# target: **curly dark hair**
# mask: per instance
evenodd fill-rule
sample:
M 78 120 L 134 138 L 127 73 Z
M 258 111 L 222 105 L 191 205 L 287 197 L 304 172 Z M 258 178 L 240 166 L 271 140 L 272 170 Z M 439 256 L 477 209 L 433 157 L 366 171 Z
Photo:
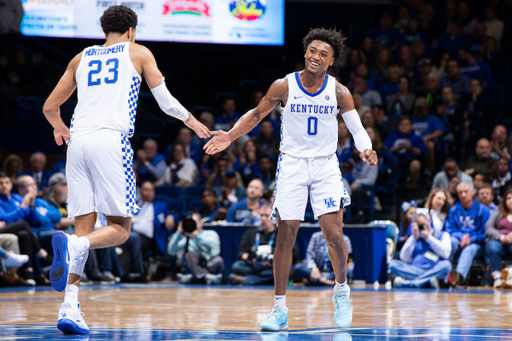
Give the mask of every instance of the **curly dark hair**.
M 304 50 L 315 40 L 319 40 L 327 43 L 331 46 L 333 50 L 333 54 L 335 61 L 340 58 L 341 54 L 343 51 L 345 45 L 344 42 L 345 39 L 342 34 L 341 31 L 337 31 L 335 28 L 333 29 L 316 28 L 310 30 L 303 40 Z
M 107 10 L 106 9 L 100 19 L 101 26 L 105 34 L 114 33 L 119 33 L 124 34 L 131 27 L 135 30 L 137 23 L 137 14 L 131 9 L 125 6 L 121 5 L 110 6 Z

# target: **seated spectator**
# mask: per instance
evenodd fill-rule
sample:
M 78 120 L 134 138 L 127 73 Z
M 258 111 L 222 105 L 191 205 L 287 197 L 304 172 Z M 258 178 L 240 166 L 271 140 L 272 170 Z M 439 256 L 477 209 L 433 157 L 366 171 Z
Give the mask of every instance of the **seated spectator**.
M 415 67 L 415 62 L 410 49 L 409 46 L 403 45 L 400 49 L 398 57 L 397 63 L 396 63 L 400 69 L 402 77 L 406 77 L 408 80 L 413 78 Z
M 492 134 L 490 143 L 491 143 L 492 152 L 491 152 L 490 156 L 496 160 L 498 160 L 503 157 L 510 159 L 510 154 L 507 147 L 507 128 L 503 125 L 499 124 L 494 127 Z
M 361 115 L 361 114 L 371 110 L 369 106 L 363 104 L 362 99 L 360 95 L 356 93 L 353 94 L 354 106 L 355 110 Z
M 379 88 L 379 92 L 383 101 L 387 101 L 388 97 L 392 96 L 399 92 L 399 85 L 400 77 L 402 76 L 400 68 L 395 65 L 387 67 L 386 80 L 380 84 Z
M 360 95 L 362 100 L 363 104 L 370 107 L 374 105 L 382 105 L 382 100 L 381 96 L 378 91 L 373 90 L 369 90 L 368 85 L 368 81 L 361 77 L 356 77 L 355 81 L 354 92 Z
M 496 10 L 492 7 L 488 6 L 485 11 L 485 15 L 486 21 L 485 19 L 484 24 L 487 30 L 487 34 L 492 37 L 498 41 L 500 41 L 503 35 L 504 25 L 503 21 L 499 20 L 497 16 Z
M 212 113 L 205 111 L 200 114 L 198 119 L 209 131 L 213 130 L 214 122 L 214 117 Z M 202 153 L 202 147 L 208 142 L 210 138 L 203 139 L 199 138 L 196 134 L 192 134 L 192 140 L 191 144 L 199 146 L 201 149 L 201 155 Z
M 483 48 L 482 53 L 483 60 L 489 65 L 493 74 L 500 72 L 503 68 L 505 59 L 499 48 L 495 38 L 488 36 L 485 39 Z
M 471 156 L 466 159 L 462 168 L 466 174 L 473 176 L 477 173 L 481 174 L 486 177 L 491 177 L 492 169 L 496 161 L 496 160 L 491 157 L 491 145 L 489 140 L 485 138 L 482 138 L 477 142 L 475 151 L 476 155 Z
M 462 26 L 460 22 L 456 22 L 451 25 L 450 33 L 442 34 L 437 40 L 437 46 L 439 50 L 449 52 L 452 59 L 453 58 L 457 58 L 458 49 L 465 45 L 467 42 L 466 36 L 462 34 Z
M 267 120 L 261 122 L 261 127 L 260 132 L 257 137 L 255 142 L 257 150 L 259 155 L 264 155 L 269 157 L 274 160 L 279 153 L 279 148 L 280 142 L 278 138 L 274 134 L 274 130 L 272 122 Z
M 191 130 L 187 127 L 182 127 L 179 131 L 178 138 L 177 136 L 176 142 L 182 145 L 185 150 L 186 158 L 192 159 L 197 166 L 200 161 L 203 154 L 202 146 L 192 143 L 192 139 L 193 135 Z M 166 148 L 164 155 L 169 155 L 174 145 L 173 143 Z
M 232 267 L 232 273 L 229 277 L 231 284 L 248 285 L 272 284 L 274 280 L 273 267 L 273 257 L 275 249 L 278 229 L 270 219 L 272 211 L 272 206 L 263 206 L 260 210 L 261 225 L 247 230 L 242 237 L 239 247 L 239 260 L 234 263 Z M 298 259 L 298 249 L 294 245 L 293 254 L 294 259 Z
M 375 123 L 373 117 L 373 115 L 371 111 L 367 111 L 367 112 L 362 113 L 361 118 L 361 122 L 364 128 L 371 127 L 375 127 Z
M 408 78 L 404 77 L 400 77 L 400 80 L 398 84 L 398 92 L 391 96 L 386 99 L 387 107 L 387 111 L 389 115 L 399 116 L 403 115 L 407 115 L 411 113 L 413 106 L 415 102 L 415 95 L 409 92 L 409 82 Z
M 437 188 L 444 190 L 449 190 L 449 186 L 451 182 L 465 182 L 473 184 L 473 179 L 468 175 L 460 170 L 457 163 L 455 159 L 451 157 L 447 157 L 443 165 L 443 170 L 436 174 L 433 180 L 431 191 Z M 450 192 L 453 194 L 454 192 Z
M 431 73 L 435 75 L 438 79 L 442 80 L 447 74 L 446 70 L 447 70 L 449 59 L 450 61 L 450 54 L 446 52 L 440 52 L 436 58 L 437 60 L 432 67 Z
M 444 136 L 444 140 L 452 145 L 454 141 L 454 137 L 452 134 L 452 127 L 457 125 L 455 112 L 458 104 L 454 93 L 452 87 L 443 87 L 441 94 L 442 94 L 441 101 L 438 105 L 436 115 L 443 123 L 445 131 L 447 135 Z
M 253 179 L 261 176 L 261 171 L 258 164 L 256 145 L 252 140 L 248 140 L 245 144 L 241 153 L 239 157 L 233 165 L 233 169 L 239 173 L 242 177 L 242 180 L 245 186 Z
M 193 160 L 186 157 L 184 146 L 177 142 L 172 148 L 169 157 L 169 164 L 166 168 L 163 176 L 157 185 L 163 184 L 184 187 L 190 186 L 196 184 L 199 176 L 197 167 Z
M 23 168 L 23 163 L 21 159 L 18 155 L 12 154 L 8 156 L 7 156 L 4 161 L 3 163 L 3 167 L 6 174 L 10 179 L 12 184 L 14 184 L 18 175 L 21 171 Z M 17 194 L 17 188 L 13 186 L 13 192 Z
M 461 74 L 466 76 L 471 79 L 476 79 L 480 80 L 483 84 L 484 88 L 492 84 L 493 80 L 492 72 L 489 66 L 485 61 L 476 59 L 472 51 L 470 46 L 466 45 L 458 49 L 458 59 L 462 62 L 462 66 L 460 70 Z
M 365 36 L 363 39 L 361 46 L 361 51 L 365 57 L 365 60 L 369 63 L 370 63 L 374 62 L 376 57 L 377 47 L 373 38 L 369 36 Z
M 484 97 L 482 95 L 483 87 L 481 82 L 477 79 L 472 79 L 470 82 L 470 93 L 463 96 L 456 110 L 456 119 L 463 132 L 462 142 L 467 144 L 481 138 L 485 133 L 483 125 L 485 124 L 484 113 L 485 105 L 486 105 Z
M 46 191 L 47 191 L 49 179 L 53 173 L 44 169 L 46 162 L 46 155 L 41 152 L 36 152 L 30 156 L 31 169 L 19 173 L 18 176 L 24 175 L 28 175 L 33 177 L 36 183 L 37 187 L 37 196 L 41 198 Z
M 376 44 L 382 47 L 393 51 L 397 49 L 400 39 L 400 33 L 397 29 L 393 27 L 393 21 L 391 15 L 387 13 L 384 13 L 381 18 L 379 27 L 373 27 L 368 30 L 368 35 L 374 39 Z
M 397 131 L 398 122 L 398 118 L 392 117 L 387 116 L 382 105 L 374 105 L 372 108 L 373 118 L 374 116 L 375 127 L 379 133 L 380 136 L 383 142 L 387 139 L 388 135 Z
M 490 177 L 486 176 L 485 175 L 480 173 L 476 173 L 474 176 L 474 178 L 473 182 L 475 190 L 479 190 L 481 188 L 485 185 L 491 185 L 491 181 Z
M 389 67 L 394 64 L 393 56 L 388 49 L 383 48 L 378 51 L 378 57 L 374 63 L 373 67 L 370 73 L 370 77 L 374 80 L 376 84 L 380 84 L 386 80 L 386 73 Z M 379 103 L 373 103 L 374 105 Z M 363 100 L 364 102 L 364 97 Z
M 238 173 L 231 170 L 232 169 L 227 169 L 222 177 L 223 186 L 216 186 L 212 188 L 216 195 L 219 204 L 221 208 L 229 208 L 233 204 L 244 199 L 247 195 L 247 193 L 241 182 L 240 177 Z
M 448 259 L 451 251 L 450 239 L 450 235 L 444 231 L 436 232 L 431 226 L 431 222 L 428 215 L 420 214 L 415 214 L 411 228 L 412 233 L 407 239 L 400 252 L 400 260 L 392 260 L 390 264 L 390 272 L 397 276 L 394 281 L 393 286 L 397 288 L 420 288 L 426 286 L 433 288 L 439 288 L 439 281 L 445 278 L 452 271 L 452 265 Z
M 512 255 L 512 190 L 507 190 L 500 201 L 499 208 L 491 216 L 487 223 L 485 232 L 487 236 L 485 251 L 490 263 L 490 270 L 494 283 L 494 288 L 499 288 L 502 286 L 510 288 L 512 287 L 512 282 L 510 278 L 502 278 L 502 260 L 505 255 Z M 504 280 L 507 284 L 503 283 Z
M 497 210 L 498 210 L 498 206 L 494 203 L 494 195 L 492 186 L 489 184 L 485 184 L 477 190 L 477 195 L 476 195 L 478 202 L 488 207 L 491 215 Z
M 11 286 L 25 286 L 30 284 L 16 274 L 8 273 L 6 268 L 18 267 L 26 263 L 29 259 L 27 255 L 20 255 L 19 250 L 18 237 L 13 234 L 0 234 L 0 287 Z
M 439 88 L 439 80 L 435 75 L 431 74 L 427 76 L 425 86 L 426 87 L 425 100 L 431 114 L 435 114 L 438 106 L 442 103 L 442 94 Z
M 322 232 L 320 231 L 314 233 L 309 241 L 305 259 L 303 263 L 297 263 L 294 267 L 295 273 L 309 284 L 335 285 L 335 274 L 328 253 L 328 247 Z M 347 246 L 348 259 L 352 258 L 351 255 L 353 253 L 350 238 L 344 234 L 343 238 Z M 347 282 L 352 281 L 354 261 L 349 261 L 347 267 Z
M 465 75 L 461 75 L 460 68 L 458 61 L 453 59 L 448 62 L 446 70 L 448 74 L 440 79 L 440 87 L 443 88 L 448 87 L 452 88 L 456 96 L 459 98 L 465 93 L 469 93 L 469 88 L 470 78 Z
M 412 17 L 409 21 L 404 33 L 402 36 L 402 45 L 406 45 L 408 46 L 412 45 L 415 41 L 421 41 L 425 44 L 430 44 L 430 39 L 429 35 L 427 31 L 423 30 L 419 23 L 418 19 Z
M 151 181 L 147 181 L 141 184 L 140 195 L 140 201 L 137 203 L 140 208 L 139 212 L 134 215 L 132 219 L 132 233 L 138 234 L 140 241 L 141 249 L 145 259 L 147 255 L 166 255 L 166 246 L 168 235 L 173 231 L 176 226 L 176 220 L 178 220 L 178 216 L 170 211 L 165 202 L 155 201 L 155 188 Z
M 206 222 L 212 222 L 215 214 L 219 208 L 219 206 L 216 200 L 215 193 L 210 189 L 204 189 L 201 193 L 201 200 L 202 208 L 197 212 L 201 215 L 201 219 Z
M 425 155 L 425 145 L 422 139 L 414 134 L 413 129 L 413 124 L 412 119 L 408 116 L 402 116 L 399 121 L 398 132 L 390 134 L 386 140 L 385 144 L 389 151 L 397 157 L 400 170 L 409 177 L 406 186 L 409 189 L 416 189 L 416 183 L 420 175 L 421 167 L 420 159 Z
M 48 280 L 43 277 L 38 277 L 34 282 L 34 275 L 35 255 L 44 260 L 48 254 L 40 245 L 30 226 L 38 226 L 40 223 L 35 204 L 37 192 L 35 188 L 29 190 L 24 197 L 11 193 L 12 183 L 9 177 L 4 173 L 0 173 L 0 234 L 15 234 L 18 238 L 21 253 L 29 256 L 29 260 L 18 271 L 19 275 L 23 278 L 27 280 L 33 285 L 37 283 L 45 285 Z
M 263 196 L 263 184 L 260 179 L 254 179 L 249 184 L 247 188 L 247 198 L 241 200 L 231 205 L 228 211 L 226 218 L 227 222 L 241 223 L 248 225 L 259 226 L 260 222 L 259 212 L 264 203 Z
M 506 183 L 512 180 L 512 175 L 510 171 L 510 165 L 508 160 L 504 158 L 500 158 L 493 167 L 492 172 L 492 186 L 494 190 L 494 194 L 498 201 L 501 199 L 501 193 L 505 191 L 503 189 Z
M 223 185 L 223 178 L 225 174 L 226 170 L 234 171 L 232 169 L 233 162 L 227 153 L 222 154 L 218 154 L 212 155 L 208 162 L 213 161 L 213 172 L 210 171 L 210 175 L 207 177 L 206 184 L 206 188 L 219 187 Z M 234 172 L 237 179 L 237 186 L 241 186 L 243 184 L 241 176 L 238 172 Z M 203 167 L 206 165 L 203 165 L 202 170 L 203 172 Z
M 429 195 L 425 203 L 425 208 L 417 208 L 416 213 L 428 214 L 431 218 L 432 226 L 437 234 L 443 230 L 446 218 L 451 205 L 449 204 L 447 195 L 444 190 L 438 189 L 434 189 Z
M 263 184 L 263 193 L 264 191 L 263 197 L 268 200 L 273 194 L 273 190 L 275 182 L 275 172 L 272 161 L 268 157 L 264 156 L 259 159 L 259 166 L 261 173 L 260 178 Z
M 231 98 L 224 99 L 222 106 L 222 112 L 221 116 L 216 118 L 214 121 L 214 130 L 220 130 L 229 131 L 237 120 L 241 117 L 236 111 L 236 104 L 235 100 Z
M 165 156 L 158 153 L 158 146 L 156 141 L 152 139 L 148 139 L 144 141 L 143 148 L 137 151 L 137 157 L 134 161 L 133 168 L 137 176 L 137 182 L 141 183 L 145 181 L 150 181 L 154 183 L 160 180 L 164 176 L 166 164 L 165 163 Z
M 426 148 L 425 155 L 425 163 L 424 172 L 428 180 L 431 179 L 433 170 L 435 165 L 436 153 L 440 148 L 442 152 L 445 147 L 444 142 L 440 141 L 444 134 L 445 127 L 442 121 L 437 116 L 428 114 L 428 108 L 424 98 L 421 97 L 416 100 L 414 112 L 412 116 L 414 130 L 414 134 L 422 138 Z
M 425 96 L 427 92 L 426 81 L 427 83 L 427 78 L 431 73 L 432 69 L 430 60 L 425 58 L 418 61 L 418 70 L 414 77 L 412 88 L 413 93 L 419 96 Z
M 219 235 L 213 230 L 203 230 L 203 223 L 198 213 L 194 213 L 182 221 L 178 226 L 177 232 L 172 237 L 167 247 L 168 255 L 175 256 L 182 253 L 182 264 L 186 270 L 187 274 L 178 274 L 180 284 L 220 284 L 222 277 L 221 272 L 224 266 L 224 262 L 220 254 L 221 248 Z
M 458 256 L 458 263 L 451 275 L 452 285 L 460 284 L 464 283 L 474 258 L 483 253 L 483 243 L 486 237 L 485 228 L 490 216 L 489 209 L 484 205 L 474 199 L 475 192 L 472 183 L 463 181 L 457 187 L 459 202 L 449 210 L 447 219 L 445 223 L 445 230 L 450 234 L 452 247 L 450 258 L 452 265 Z

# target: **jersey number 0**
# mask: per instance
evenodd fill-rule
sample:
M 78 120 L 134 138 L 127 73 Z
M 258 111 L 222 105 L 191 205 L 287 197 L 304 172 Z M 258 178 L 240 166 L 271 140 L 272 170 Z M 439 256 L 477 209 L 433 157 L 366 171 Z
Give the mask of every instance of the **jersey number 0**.
M 99 60 L 93 60 L 89 62 L 89 67 L 95 67 L 95 69 L 90 70 L 88 74 L 88 86 L 93 86 L 101 84 L 101 77 L 97 77 L 94 81 L 93 76 L 100 73 L 102 69 L 102 62 Z M 116 83 L 118 79 L 118 73 L 119 61 L 117 58 L 113 58 L 106 61 L 105 63 L 107 67 L 113 65 L 113 67 L 108 70 L 109 74 L 113 72 L 112 78 L 106 77 L 104 79 L 105 83 L 110 84 Z

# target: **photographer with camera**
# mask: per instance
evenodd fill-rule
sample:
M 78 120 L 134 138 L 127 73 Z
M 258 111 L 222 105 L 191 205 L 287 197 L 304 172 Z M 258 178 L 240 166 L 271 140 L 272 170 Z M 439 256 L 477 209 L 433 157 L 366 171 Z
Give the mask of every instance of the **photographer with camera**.
M 178 254 L 182 254 L 181 261 L 182 268 L 186 269 L 186 274 L 178 274 L 180 284 L 220 284 L 222 277 L 221 272 L 224 266 L 224 262 L 220 255 L 220 239 L 216 231 L 210 230 L 203 230 L 203 224 L 200 213 L 193 213 L 188 216 L 178 225 L 177 232 L 172 237 L 168 245 L 167 250 L 169 255 L 174 256 Z
M 439 288 L 439 281 L 448 275 L 452 269 L 452 264 L 448 259 L 451 252 L 451 246 L 450 235 L 443 231 L 437 232 L 433 229 L 429 214 L 415 214 L 411 228 L 412 233 L 406 241 L 400 252 L 400 260 L 392 260 L 390 264 L 390 272 L 397 276 L 394 281 L 394 287 L 401 288 L 420 288 L 428 285 L 433 288 Z
M 261 222 L 260 226 L 247 230 L 244 234 L 240 243 L 239 250 L 239 260 L 233 264 L 230 279 L 231 284 L 249 285 L 272 284 L 274 280 L 273 263 L 273 256 L 275 249 L 278 230 L 270 218 L 272 207 L 268 205 L 263 205 L 260 210 L 260 216 Z M 294 245 L 293 254 L 294 259 L 298 259 L 298 249 Z

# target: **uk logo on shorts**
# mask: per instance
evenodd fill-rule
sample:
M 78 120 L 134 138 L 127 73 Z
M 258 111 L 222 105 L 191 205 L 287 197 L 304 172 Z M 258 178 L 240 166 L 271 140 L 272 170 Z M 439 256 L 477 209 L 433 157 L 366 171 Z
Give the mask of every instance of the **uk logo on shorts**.
M 327 207 L 327 208 L 331 208 L 336 206 L 336 200 L 335 200 L 331 197 L 332 198 L 328 198 L 324 199 L 324 202 Z

